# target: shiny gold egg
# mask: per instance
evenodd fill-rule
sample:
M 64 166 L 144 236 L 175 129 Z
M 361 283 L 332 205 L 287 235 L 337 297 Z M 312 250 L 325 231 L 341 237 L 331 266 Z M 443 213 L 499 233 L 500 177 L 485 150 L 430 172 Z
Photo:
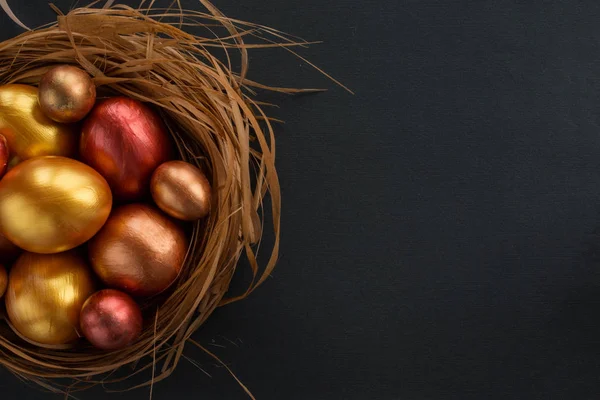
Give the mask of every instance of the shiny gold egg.
M 181 161 L 170 161 L 162 164 L 155 170 L 151 180 L 151 190 L 152 196 L 155 202 L 161 210 L 173 217 L 181 220 L 192 221 L 205 217 L 210 212 L 211 204 L 211 187 L 209 182 L 205 175 L 196 167 L 188 163 Z
M 94 292 L 94 283 L 90 268 L 82 257 L 75 251 L 49 255 L 25 253 L 19 258 L 10 271 L 8 287 L 6 293 L 6 308 L 9 319 L 16 330 L 25 337 L 35 342 L 51 345 L 64 344 L 74 340 L 79 336 L 78 332 L 80 313 L 85 300 Z
M 97 172 L 90 167 L 78 161 L 62 157 L 47 156 L 35 158 L 24 161 L 8 172 L 0 182 L 0 230 L 8 239 L 19 247 L 28 251 L 47 254 L 65 251 L 81 245 L 97 233 L 107 220 L 112 206 L 112 195 L 106 180 Z
M 52 68 L 42 76 L 39 86 L 39 103 L 43 112 L 50 118 L 55 121 L 63 123 L 72 123 L 82 120 L 90 111 L 95 104 L 96 96 L 96 88 L 93 81 L 87 72 L 81 69 L 71 65 L 62 65 Z
M 12 157 L 17 156 L 24 160 L 38 156 L 54 155 L 71 157 L 76 154 L 79 136 L 74 126 L 60 124 L 47 117 L 43 112 L 38 102 L 38 89 L 34 87 L 20 84 L 10 84 L 0 86 L 0 133 L 6 137 Z
M 8 278 L 6 268 L 2 265 L 0 265 L 0 298 L 3 296 L 6 290 L 8 282 Z

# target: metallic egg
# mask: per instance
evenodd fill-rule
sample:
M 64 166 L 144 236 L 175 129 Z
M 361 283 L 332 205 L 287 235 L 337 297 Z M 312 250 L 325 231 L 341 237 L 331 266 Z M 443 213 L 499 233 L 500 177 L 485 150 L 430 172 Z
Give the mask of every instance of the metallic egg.
M 130 201 L 141 199 L 148 192 L 151 175 L 158 165 L 170 159 L 172 154 L 172 142 L 160 117 L 148 106 L 138 101 L 124 97 L 114 97 L 99 103 L 90 113 L 83 126 L 80 144 L 80 152 L 84 161 L 102 174 L 107 180 L 112 189 L 116 199 Z
M 142 332 L 143 322 L 142 314 L 139 306 L 128 294 L 112 289 L 106 289 L 93 294 L 85 303 L 81 311 L 80 322 L 82 333 L 95 348 L 106 350 L 116 350 L 128 346 L 138 338 Z
M 90 167 L 78 161 L 62 157 L 47 156 L 30 159 L 19 164 L 6 174 L 0 182 L 0 230 L 12 243 L 25 250 L 37 253 L 55 253 L 65 251 L 81 245 L 97 233 L 109 216 L 112 205 L 112 197 L 110 189 L 104 178 Z
M 142 204 L 129 204 L 114 210 L 103 228 L 89 243 L 89 254 L 91 263 L 96 273 L 107 286 L 119 289 L 136 296 L 150 296 L 158 294 L 168 288 L 177 277 L 182 267 L 187 252 L 188 242 L 184 231 L 171 219 L 152 207 Z
M 94 83 L 88 73 L 81 69 L 71 65 L 61 65 L 52 68 L 42 76 L 39 86 L 39 103 L 44 114 L 54 121 L 62 123 L 73 123 L 82 120 L 90 111 L 95 104 L 96 96 L 96 88 Z
M 205 217 L 210 212 L 212 192 L 210 183 L 204 174 L 196 167 L 188 163 L 181 161 L 170 161 L 160 165 L 155 171 L 152 177 L 150 186 L 153 199 L 160 209 L 169 215 L 180 220 L 193 221 Z
M 23 160 L 39 156 L 53 155 L 71 157 L 76 154 L 79 136 L 76 127 L 57 123 L 46 116 L 43 112 L 38 102 L 38 89 L 34 87 L 20 84 L 10 84 L 0 86 L 0 132 L 7 140 L 12 157 L 17 156 Z
M 6 293 L 6 308 L 9 319 L 16 330 L 25 337 L 35 342 L 50 345 L 65 344 L 78 338 L 78 332 L 80 312 L 85 300 L 94 292 L 94 284 L 91 270 L 82 257 L 74 251 L 49 255 L 29 253 L 24 253 L 17 261 L 10 270 L 8 287 Z

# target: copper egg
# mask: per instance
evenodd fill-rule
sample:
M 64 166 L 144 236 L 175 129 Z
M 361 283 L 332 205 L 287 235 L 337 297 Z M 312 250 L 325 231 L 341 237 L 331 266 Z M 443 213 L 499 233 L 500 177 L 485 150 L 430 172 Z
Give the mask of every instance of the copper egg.
M 94 83 L 88 73 L 81 69 L 71 65 L 60 65 L 53 68 L 46 72 L 41 79 L 39 86 L 39 103 L 41 108 L 45 115 L 57 122 L 64 123 L 73 123 L 82 120 L 90 111 L 95 104 L 96 96 L 96 88 Z
M 136 340 L 141 334 L 143 323 L 142 314 L 139 306 L 128 294 L 112 289 L 105 289 L 94 294 L 86 301 L 81 311 L 80 322 L 82 332 L 91 344 L 100 349 L 107 350 L 114 350 L 124 348 Z
M 0 264 L 0 298 L 4 295 L 7 288 L 8 281 L 8 277 L 6 269 L 5 266 Z
M 76 154 L 79 135 L 76 127 L 55 122 L 44 114 L 38 102 L 38 89 L 34 87 L 20 84 L 10 84 L 0 86 L 0 134 L 6 137 L 10 150 L 11 156 L 17 156 L 23 160 L 39 156 L 55 155 L 59 156 L 72 157 Z
M 184 231 L 175 222 L 155 208 L 141 204 L 129 204 L 116 209 L 100 231 L 89 243 L 89 252 L 91 263 L 97 275 L 110 287 L 116 288 L 137 296 L 150 296 L 158 294 L 168 288 L 177 277 L 182 267 L 187 252 L 188 242 Z
M 112 206 L 112 197 L 110 189 L 103 177 L 90 167 L 73 159 L 49 156 L 30 159 L 19 164 L 5 175 L 0 182 L 0 230 L 12 243 L 25 250 L 37 253 L 57 253 L 77 247 L 91 238 L 101 228 L 108 217 Z
M 161 119 L 150 107 L 138 101 L 124 97 L 114 97 L 106 100 L 98 104 L 92 111 L 86 120 L 83 126 L 80 144 L 80 152 L 84 161 L 95 169 L 106 178 L 116 199 L 127 201 L 139 200 L 149 192 L 150 179 L 153 172 L 160 164 L 170 159 L 173 151 L 171 140 Z
M 153 199 L 160 209 L 169 215 L 180 220 L 193 221 L 205 217 L 210 212 L 212 193 L 210 183 L 204 174 L 196 167 L 188 163 L 181 161 L 170 161 L 160 165 L 153 174 L 150 187 Z
M 6 310 L 12 325 L 20 334 L 34 342 L 51 345 L 64 344 L 78 338 L 78 332 L 80 312 L 85 300 L 94 292 L 94 285 L 91 271 L 83 258 L 74 251 L 49 255 L 29 253 L 24 253 L 11 268 L 6 296 Z

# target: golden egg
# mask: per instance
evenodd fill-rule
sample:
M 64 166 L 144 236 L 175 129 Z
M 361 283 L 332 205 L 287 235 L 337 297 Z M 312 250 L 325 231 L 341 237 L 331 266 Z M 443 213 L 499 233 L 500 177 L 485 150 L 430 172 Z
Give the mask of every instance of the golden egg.
M 12 156 L 16 155 L 23 160 L 39 156 L 53 155 L 70 157 L 76 154 L 79 136 L 74 126 L 57 123 L 46 116 L 39 105 L 38 100 L 38 89 L 31 86 L 16 84 L 0 85 L 0 133 L 6 137 Z
M 161 164 L 155 171 L 151 180 L 151 190 L 152 196 L 155 202 L 161 210 L 173 217 L 181 220 L 192 221 L 205 217 L 210 211 L 211 205 L 211 186 L 205 175 L 196 167 L 188 163 L 181 161 L 171 161 Z
M 39 88 L 39 103 L 44 113 L 54 121 L 65 123 L 73 123 L 81 120 L 87 115 L 94 105 L 96 98 L 96 88 L 93 81 L 88 73 L 81 69 L 71 65 L 61 65 L 54 67 L 44 74 L 40 81 Z
M 35 158 L 24 161 L 8 172 L 0 182 L 0 230 L 12 242 L 22 249 L 32 252 L 48 254 L 69 250 L 84 243 L 97 233 L 107 220 L 112 206 L 112 195 L 106 180 L 92 168 L 78 161 L 62 157 L 47 156 Z
M 80 313 L 85 300 L 94 292 L 94 283 L 90 268 L 82 257 L 75 251 L 49 255 L 29 253 L 24 253 L 11 268 L 6 296 L 6 310 L 13 327 L 23 336 L 35 342 L 51 345 L 64 344 L 79 338 L 78 332 Z

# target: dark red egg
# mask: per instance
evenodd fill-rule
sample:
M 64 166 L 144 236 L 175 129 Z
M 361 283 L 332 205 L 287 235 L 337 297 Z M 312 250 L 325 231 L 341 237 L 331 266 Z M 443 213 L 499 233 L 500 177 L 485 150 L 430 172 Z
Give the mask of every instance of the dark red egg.
M 115 350 L 124 348 L 134 342 L 141 334 L 143 323 L 142 314 L 139 306 L 128 294 L 112 289 L 106 289 L 93 294 L 85 303 L 82 308 L 80 318 L 81 329 L 84 335 L 93 346 L 105 350 Z
M 103 101 L 96 106 L 89 115 L 83 126 L 80 147 L 81 156 L 86 163 L 91 166 L 104 176 L 111 188 L 116 199 L 124 201 L 131 201 L 139 199 L 148 193 L 151 175 L 158 166 L 172 157 L 173 151 L 172 142 L 159 115 L 148 106 L 136 100 L 124 97 L 115 97 Z

